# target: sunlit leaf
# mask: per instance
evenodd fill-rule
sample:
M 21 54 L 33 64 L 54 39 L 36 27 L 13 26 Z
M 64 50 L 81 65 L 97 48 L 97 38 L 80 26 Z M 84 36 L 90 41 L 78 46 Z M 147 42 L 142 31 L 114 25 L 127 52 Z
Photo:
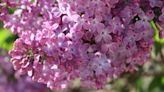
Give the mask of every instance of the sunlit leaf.
M 13 36 L 10 31 L 9 31 L 5 29 L 0 29 L 0 48 L 3 48 L 8 50 L 12 49 L 13 44 L 14 40 L 14 39 L 7 40 Z

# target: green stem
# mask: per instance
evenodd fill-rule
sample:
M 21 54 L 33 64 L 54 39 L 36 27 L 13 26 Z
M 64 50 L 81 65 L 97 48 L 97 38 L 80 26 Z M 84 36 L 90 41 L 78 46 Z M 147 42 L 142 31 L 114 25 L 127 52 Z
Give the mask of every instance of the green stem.
M 159 41 L 160 40 L 159 36 L 159 32 L 156 26 L 156 25 L 152 19 L 150 22 L 150 23 L 152 27 L 155 32 L 155 33 L 154 37 L 155 41 Z
M 154 38 L 155 42 L 163 43 L 164 45 L 164 38 L 161 39 L 159 35 L 159 31 L 154 21 L 152 20 L 151 19 L 150 23 L 152 27 L 155 32 Z

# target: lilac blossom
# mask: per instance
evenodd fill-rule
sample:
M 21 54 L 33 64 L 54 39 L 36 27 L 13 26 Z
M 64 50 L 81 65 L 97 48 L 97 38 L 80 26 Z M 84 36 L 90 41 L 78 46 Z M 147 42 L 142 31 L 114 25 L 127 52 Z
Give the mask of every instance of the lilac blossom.
M 63 89 L 71 86 L 72 81 L 78 78 L 81 80 L 81 86 L 97 88 L 103 88 L 107 82 L 107 78 L 111 79 L 119 77 L 122 73 L 127 72 L 134 72 L 138 68 L 137 66 L 144 64 L 150 56 L 150 52 L 152 47 L 154 32 L 149 22 L 157 16 L 154 12 L 153 8 L 159 6 L 162 12 L 162 14 L 158 17 L 156 21 L 159 22 L 160 20 L 160 25 L 164 25 L 163 18 L 164 13 L 162 7 L 164 4 L 163 0 L 34 0 L 33 2 L 30 0 L 15 0 L 11 2 L 8 0 L 2 0 L 0 5 L 1 9 L 0 19 L 5 23 L 4 27 L 11 29 L 12 32 L 19 35 L 19 38 L 15 41 L 13 49 L 10 52 L 11 57 L 11 61 L 16 71 L 20 71 L 22 73 L 26 73 L 34 80 L 46 84 L 49 88 L 54 89 Z M 8 12 L 7 8 L 13 8 L 15 9 L 13 13 Z
M 20 74 L 20 72 L 14 70 L 12 64 L 9 60 L 10 60 L 10 58 L 7 54 L 7 51 L 2 49 L 0 51 L 1 55 L 0 56 L 0 71 L 1 69 L 0 76 L 0 91 L 3 92 L 23 92 L 21 91 L 26 92 L 49 92 L 50 90 L 43 84 L 35 83 L 34 80 L 33 82 L 31 78 L 25 75 Z

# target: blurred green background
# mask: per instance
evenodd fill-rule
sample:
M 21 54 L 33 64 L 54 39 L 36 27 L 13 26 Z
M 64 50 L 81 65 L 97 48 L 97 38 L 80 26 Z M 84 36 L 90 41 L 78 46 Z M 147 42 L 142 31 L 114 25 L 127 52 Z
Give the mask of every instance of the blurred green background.
M 158 33 L 158 31 L 153 21 L 150 21 L 151 24 L 156 33 L 154 38 L 155 42 L 152 52 L 151 51 L 152 56 L 149 60 L 144 66 L 140 66 L 136 72 L 132 73 L 126 73 L 121 76 L 118 79 L 109 81 L 109 84 L 102 90 L 98 90 L 82 88 L 79 87 L 79 81 L 75 81 L 71 88 L 68 89 L 63 92 L 164 92 L 164 44 L 163 46 L 164 42 L 163 39 L 160 39 Z M 13 45 L 13 42 L 19 37 L 10 33 L 12 32 L 3 28 L 3 24 L 4 23 L 0 22 L 0 48 L 6 49 L 7 50 L 11 50 Z

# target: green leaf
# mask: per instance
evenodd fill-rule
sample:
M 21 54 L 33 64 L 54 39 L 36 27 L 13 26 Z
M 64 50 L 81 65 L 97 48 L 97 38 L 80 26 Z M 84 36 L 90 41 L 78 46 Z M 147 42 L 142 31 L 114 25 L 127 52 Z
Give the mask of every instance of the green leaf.
M 161 88 L 164 88 L 164 84 L 162 82 L 163 79 L 162 76 L 155 76 L 151 83 L 150 84 L 148 90 L 148 92 L 164 92 L 162 91 L 163 89 Z
M 13 14 L 15 12 L 16 8 L 13 8 L 7 7 L 9 14 Z
M 163 46 L 162 45 L 160 42 L 156 42 L 154 43 L 153 54 L 154 52 L 157 57 L 158 54 L 161 50 Z
M 35 1 L 36 0 L 31 0 L 31 3 L 34 3 Z
M 10 31 L 9 31 L 5 29 L 0 29 L 0 48 L 3 48 L 8 50 L 12 49 L 13 44 L 14 40 L 15 39 L 10 39 L 13 41 L 7 40 L 12 37 L 10 36 L 13 36 Z
M 137 79 L 135 85 L 136 83 L 136 88 L 137 92 L 143 92 L 143 81 L 142 77 L 141 77 Z

